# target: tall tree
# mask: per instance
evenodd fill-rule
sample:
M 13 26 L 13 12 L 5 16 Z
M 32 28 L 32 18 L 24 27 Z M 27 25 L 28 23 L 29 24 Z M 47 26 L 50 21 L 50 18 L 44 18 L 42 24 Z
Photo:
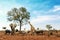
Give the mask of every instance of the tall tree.
M 15 21 L 19 22 L 20 26 L 20 33 L 21 31 L 21 26 L 27 23 L 27 22 L 30 18 L 30 14 L 27 10 L 26 8 L 22 7 L 18 9 L 16 8 L 14 8 L 10 11 L 8 11 L 8 20 L 11 21 Z
M 52 27 L 51 25 L 46 25 L 46 27 L 48 30 L 48 35 L 49 37 L 51 32 L 50 31 Z

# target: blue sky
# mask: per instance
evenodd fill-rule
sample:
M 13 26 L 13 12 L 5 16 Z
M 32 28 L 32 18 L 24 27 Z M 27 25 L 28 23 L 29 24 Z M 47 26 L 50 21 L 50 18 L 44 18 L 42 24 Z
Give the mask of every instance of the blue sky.
M 55 29 L 60 29 L 60 0 L 0 0 L 0 25 L 1 27 L 0 27 L 0 30 L 2 30 L 2 27 L 6 26 L 8 30 L 9 29 L 9 24 L 11 23 L 7 20 L 7 12 L 13 8 L 20 8 L 20 7 L 25 7 L 30 13 L 31 16 L 30 18 L 31 23 L 35 28 L 38 28 L 39 27 L 40 29 L 46 29 L 45 25 L 46 26 L 46 24 L 49 24 L 52 25 L 54 29 L 55 28 Z M 29 29 L 29 27 L 28 27 L 29 25 L 28 24 L 27 25 L 25 25 L 22 27 L 22 30 L 23 28 Z M 19 28 L 18 26 L 17 28 Z M 8 26 L 8 27 L 7 27 Z

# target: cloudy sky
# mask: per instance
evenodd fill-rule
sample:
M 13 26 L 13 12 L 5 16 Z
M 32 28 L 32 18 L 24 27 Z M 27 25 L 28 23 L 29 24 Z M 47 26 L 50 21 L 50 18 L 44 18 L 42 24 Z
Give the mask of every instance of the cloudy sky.
M 48 24 L 52 26 L 52 27 L 56 29 L 60 29 L 60 0 L 0 0 L 0 29 L 1 31 L 3 26 L 4 28 L 6 25 L 7 29 L 9 29 L 9 25 L 10 23 L 7 19 L 7 12 L 13 8 L 17 8 L 24 7 L 29 11 L 31 16 L 30 19 L 31 23 L 35 28 L 46 29 L 46 25 Z M 29 23 L 28 25 L 25 25 L 21 28 L 23 29 L 24 28 L 29 29 L 29 25 L 30 27 Z M 17 28 L 19 28 L 18 26 Z

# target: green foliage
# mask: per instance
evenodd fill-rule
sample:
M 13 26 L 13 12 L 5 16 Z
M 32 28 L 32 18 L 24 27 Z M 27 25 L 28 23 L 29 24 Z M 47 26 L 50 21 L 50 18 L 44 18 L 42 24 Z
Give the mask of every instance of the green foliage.
M 20 8 L 19 8 L 21 12 L 26 12 L 27 11 L 26 8 L 22 7 Z
M 46 27 L 49 31 L 52 27 L 51 25 L 46 25 Z
M 17 8 L 13 8 L 10 12 L 9 10 L 7 14 L 8 16 L 8 20 L 11 21 L 19 21 L 20 25 L 20 30 L 21 28 L 21 26 L 25 24 L 27 24 L 27 22 L 30 18 L 30 13 L 25 9 L 27 8 L 22 7 L 18 9 Z

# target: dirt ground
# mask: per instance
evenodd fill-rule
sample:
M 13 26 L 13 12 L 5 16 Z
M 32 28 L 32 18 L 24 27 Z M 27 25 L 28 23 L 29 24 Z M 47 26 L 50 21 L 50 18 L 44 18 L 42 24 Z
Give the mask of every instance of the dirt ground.
M 52 35 L 48 37 L 47 35 L 31 35 L 33 36 L 29 35 L 20 36 L 22 35 L 6 35 L 2 32 L 0 32 L 0 40 L 60 40 L 60 37 L 55 36 L 57 35 Z

